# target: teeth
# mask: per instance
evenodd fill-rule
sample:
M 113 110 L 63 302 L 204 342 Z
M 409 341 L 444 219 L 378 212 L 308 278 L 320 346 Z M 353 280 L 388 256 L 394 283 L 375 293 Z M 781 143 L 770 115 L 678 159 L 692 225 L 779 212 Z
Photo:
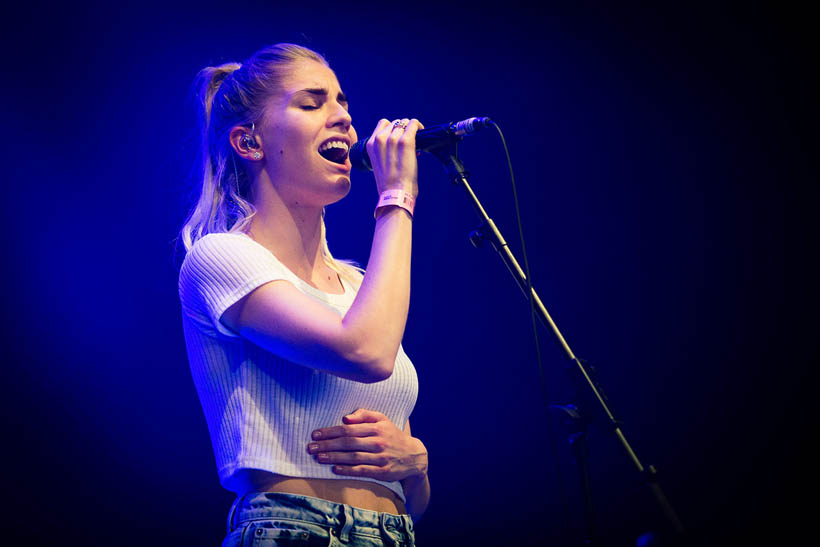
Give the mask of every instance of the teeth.
M 327 150 L 331 148 L 339 148 L 348 151 L 349 147 L 345 142 L 341 141 L 337 141 L 329 141 L 322 144 L 319 148 L 320 152 Z

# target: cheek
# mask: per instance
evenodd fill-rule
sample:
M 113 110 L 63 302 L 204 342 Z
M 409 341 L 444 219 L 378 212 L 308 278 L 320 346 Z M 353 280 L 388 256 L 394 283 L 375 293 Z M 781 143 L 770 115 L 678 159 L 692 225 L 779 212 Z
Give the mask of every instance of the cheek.
M 290 157 L 305 158 L 310 156 L 312 152 L 310 143 L 312 142 L 311 136 L 299 128 L 289 127 L 285 127 L 279 132 L 278 139 L 273 148 L 276 154 L 282 157 Z
M 282 158 L 293 155 L 292 138 L 286 132 L 278 131 L 274 133 L 272 132 L 269 137 L 265 142 L 266 153 L 271 157 Z

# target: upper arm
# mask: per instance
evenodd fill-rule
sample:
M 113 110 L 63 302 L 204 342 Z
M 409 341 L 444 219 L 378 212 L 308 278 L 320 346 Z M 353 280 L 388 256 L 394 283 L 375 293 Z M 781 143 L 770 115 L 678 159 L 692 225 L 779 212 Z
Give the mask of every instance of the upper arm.
M 228 308 L 222 315 L 221 322 L 233 331 L 262 347 L 295 363 L 323 370 L 335 375 L 362 382 L 373 382 L 383 380 L 393 371 L 367 353 L 364 333 L 358 333 L 345 325 L 343 317 L 333 310 L 303 293 L 288 281 L 278 280 L 263 284 Z
M 359 327 L 347 325 L 338 312 L 301 292 L 293 284 L 294 276 L 266 249 L 245 235 L 221 233 L 206 235 L 198 240 L 187 254 L 180 272 L 180 295 L 184 309 L 198 314 L 222 336 L 241 336 L 295 363 L 323 370 L 342 377 L 364 382 L 381 381 L 391 374 L 393 362 L 385 353 L 374 351 L 373 337 Z

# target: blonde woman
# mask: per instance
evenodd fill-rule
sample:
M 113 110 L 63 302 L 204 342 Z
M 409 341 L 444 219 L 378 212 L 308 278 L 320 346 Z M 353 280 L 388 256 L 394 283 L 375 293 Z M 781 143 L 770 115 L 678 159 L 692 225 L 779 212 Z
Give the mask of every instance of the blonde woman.
M 408 419 L 416 400 L 418 385 L 416 371 L 401 346 L 409 305 L 412 207 L 418 191 L 415 134 L 421 126 L 416 119 L 381 120 L 366 143 L 379 194 L 371 252 L 365 272 L 333 258 L 326 245 L 323 208 L 343 198 L 351 188 L 348 149 L 357 139 L 341 85 L 323 57 L 307 48 L 281 43 L 256 52 L 246 63 L 205 68 L 199 78 L 203 109 L 202 194 L 180 233 L 187 251 L 179 276 L 184 330 L 192 374 L 208 424 L 221 484 L 237 495 L 228 517 L 228 531 L 223 545 L 274 545 L 285 541 L 329 545 L 413 545 L 412 520 L 420 517 L 430 500 L 426 447 L 411 434 Z

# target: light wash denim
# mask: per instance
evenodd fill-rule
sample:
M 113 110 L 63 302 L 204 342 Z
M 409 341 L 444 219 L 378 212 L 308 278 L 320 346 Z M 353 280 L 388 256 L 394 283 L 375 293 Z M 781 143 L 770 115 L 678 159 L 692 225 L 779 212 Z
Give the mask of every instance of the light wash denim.
M 414 536 L 412 520 L 409 515 L 396 515 L 360 509 L 347 505 L 311 497 L 291 494 L 261 492 L 239 497 L 233 504 L 229 513 L 227 534 L 222 547 L 280 546 L 287 545 L 303 546 L 350 547 L 414 546 Z

